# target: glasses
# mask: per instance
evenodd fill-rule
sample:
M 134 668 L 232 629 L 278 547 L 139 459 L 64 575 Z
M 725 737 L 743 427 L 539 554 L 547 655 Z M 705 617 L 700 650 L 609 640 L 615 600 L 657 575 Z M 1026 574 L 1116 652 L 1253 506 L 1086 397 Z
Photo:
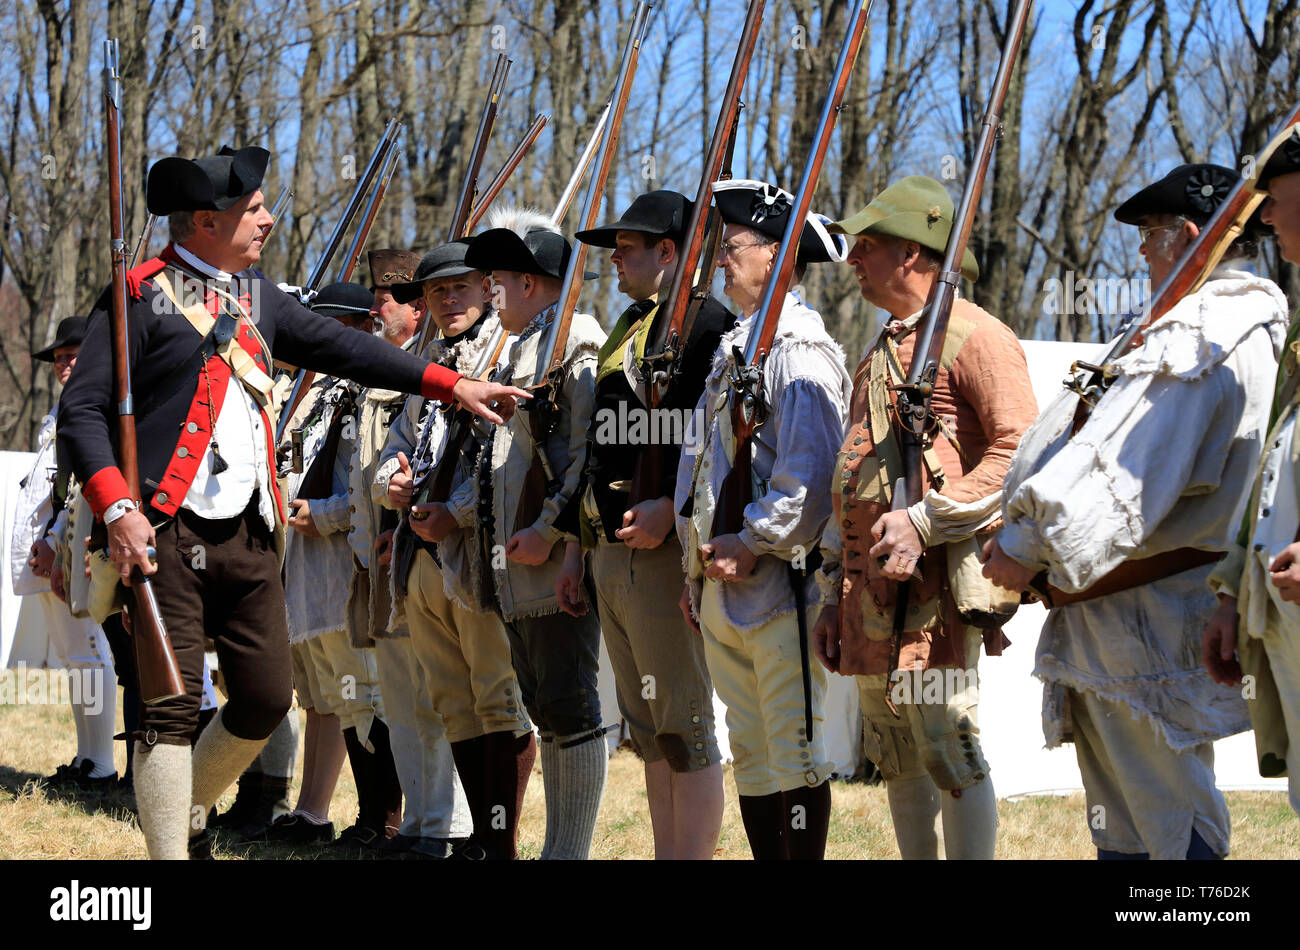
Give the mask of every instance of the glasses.
M 737 252 L 744 249 L 759 246 L 770 246 L 770 244 L 763 242 L 740 243 L 728 241 L 719 244 L 719 259 L 730 256 L 737 256 Z
M 1146 243 L 1154 233 L 1165 230 L 1173 229 L 1182 227 L 1182 222 L 1178 222 L 1164 225 L 1152 226 L 1139 226 L 1140 243 Z

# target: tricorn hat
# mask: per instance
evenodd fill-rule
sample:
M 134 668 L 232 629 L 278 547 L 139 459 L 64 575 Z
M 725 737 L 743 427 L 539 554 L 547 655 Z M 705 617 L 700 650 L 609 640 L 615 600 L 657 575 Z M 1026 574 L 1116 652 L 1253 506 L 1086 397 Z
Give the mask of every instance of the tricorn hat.
M 147 177 L 146 202 L 148 212 L 161 216 L 182 211 L 224 211 L 261 186 L 269 159 L 269 151 L 259 147 L 246 147 L 237 150 L 224 146 L 216 156 L 194 159 L 175 157 L 161 159 L 152 166 Z
M 1256 166 L 1257 172 L 1253 187 L 1258 192 L 1268 192 L 1270 182 L 1276 177 L 1300 171 L 1300 124 L 1289 127 L 1273 139 L 1257 157 Z
M 783 189 L 758 180 L 729 179 L 712 183 L 713 199 L 723 222 L 749 227 L 777 241 L 783 237 L 795 197 Z M 843 262 L 847 253 L 847 241 L 828 232 L 827 225 L 830 219 L 810 212 L 804 223 L 799 242 L 799 260 L 804 263 Z
M 465 258 L 469 243 L 469 240 L 458 240 L 437 246 L 426 253 L 421 259 L 411 281 L 392 285 L 391 290 L 394 300 L 401 304 L 409 303 L 421 296 L 426 282 L 436 279 L 458 276 L 473 272 L 474 268 L 465 265 Z
M 463 260 L 466 266 L 486 272 L 504 271 L 564 278 L 571 254 L 570 244 L 561 234 L 547 230 L 532 230 L 522 237 L 511 228 L 493 228 L 479 234 L 472 241 Z M 592 273 L 584 273 L 586 279 L 598 276 Z
M 577 232 L 576 237 L 588 245 L 614 249 L 617 231 L 633 231 L 670 238 L 679 243 L 683 237 L 695 204 L 682 194 L 669 190 L 656 190 L 637 197 L 618 220 L 602 227 Z
M 929 176 L 915 175 L 906 177 L 888 186 L 873 198 L 871 202 L 854 215 L 830 225 L 830 231 L 854 236 L 864 234 L 890 237 L 919 244 L 941 256 L 945 254 L 955 215 L 954 203 L 942 184 Z M 960 268 L 962 275 L 973 282 L 979 278 L 979 266 L 968 246 L 963 253 Z
M 367 258 L 371 275 L 371 286 L 373 290 L 392 290 L 394 285 L 411 281 L 421 258 L 415 251 L 399 249 L 377 249 L 368 252 Z
M 55 338 L 47 347 L 33 353 L 33 359 L 46 362 L 53 362 L 55 350 L 62 347 L 73 346 L 81 344 L 85 337 L 89 318 L 85 316 L 71 316 L 62 319 L 57 326 Z
M 1144 217 L 1151 215 L 1179 215 L 1200 224 L 1205 224 L 1240 180 L 1240 176 L 1233 170 L 1219 165 L 1203 163 L 1180 165 L 1158 180 L 1132 195 L 1115 210 L 1113 217 L 1118 222 L 1131 225 L 1139 225 Z
M 311 300 L 309 307 L 312 311 L 327 317 L 354 317 L 369 314 L 374 300 L 373 293 L 361 284 L 353 282 L 336 282 L 323 287 Z

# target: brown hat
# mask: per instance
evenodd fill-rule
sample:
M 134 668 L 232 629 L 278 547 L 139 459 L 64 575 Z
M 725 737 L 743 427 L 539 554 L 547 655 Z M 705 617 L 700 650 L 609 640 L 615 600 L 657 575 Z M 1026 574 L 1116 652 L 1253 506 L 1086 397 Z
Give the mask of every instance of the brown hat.
M 394 284 L 410 282 L 420 262 L 420 254 L 414 251 L 397 249 L 376 249 L 368 252 L 368 260 L 371 276 L 371 290 L 390 290 Z

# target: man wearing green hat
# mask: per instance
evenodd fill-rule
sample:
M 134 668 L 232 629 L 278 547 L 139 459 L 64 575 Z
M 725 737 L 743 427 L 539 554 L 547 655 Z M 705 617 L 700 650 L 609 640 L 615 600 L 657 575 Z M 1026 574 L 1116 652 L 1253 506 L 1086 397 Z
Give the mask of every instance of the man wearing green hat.
M 1269 431 L 1238 541 L 1209 578 L 1220 603 L 1203 636 L 1203 662 L 1216 682 L 1236 686 L 1249 674 L 1256 688 L 1246 694 L 1261 776 L 1288 775 L 1291 806 L 1300 814 L 1300 543 L 1295 540 L 1300 514 L 1300 482 L 1297 478 L 1295 427 L 1300 400 L 1300 373 L 1297 369 L 1296 339 L 1300 332 L 1300 321 L 1293 318 L 1277 379 Z M 1300 126 L 1286 128 L 1258 157 L 1255 189 L 1268 196 L 1261 212 L 1262 223 L 1274 229 L 1282 258 L 1300 264 Z
M 991 655 L 999 654 L 1004 638 L 987 611 L 992 592 L 979 584 L 976 534 L 998 519 L 1001 482 L 1021 436 L 1037 412 L 1024 355 L 1015 335 L 997 319 L 965 299 L 955 300 L 931 402 L 937 425 L 925 454 L 926 492 L 921 503 L 891 512 L 891 491 L 901 473 L 901 455 L 890 412 L 890 385 L 901 382 L 910 370 L 918 322 L 937 278 L 953 221 L 954 205 L 939 181 L 913 175 L 888 187 L 861 211 L 829 228 L 857 238 L 846 260 L 855 270 L 864 298 L 887 313 L 889 318 L 856 371 L 848 430 L 835 469 L 832 495 L 835 513 L 822 540 L 824 561 L 818 577 L 825 604 L 812 638 L 820 659 L 832 671 L 857 678 L 865 722 L 866 751 L 885 779 L 898 844 L 903 858 L 938 858 L 935 818 L 942 815 L 946 857 L 992 859 L 996 840 L 996 799 L 978 740 L 976 667 L 982 641 Z M 893 619 L 897 582 L 910 578 L 910 627 L 894 644 Z M 973 282 L 979 274 L 974 256 L 966 249 L 961 274 Z M 924 550 L 924 572 L 915 571 Z

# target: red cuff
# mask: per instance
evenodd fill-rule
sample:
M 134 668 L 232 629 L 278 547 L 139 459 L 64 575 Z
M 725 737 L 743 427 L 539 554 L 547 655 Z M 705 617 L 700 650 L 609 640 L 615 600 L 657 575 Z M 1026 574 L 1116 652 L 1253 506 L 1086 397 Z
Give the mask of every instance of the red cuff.
M 105 467 L 94 474 L 82 488 L 82 494 L 88 500 L 97 519 L 101 519 L 108 506 L 119 500 L 132 497 L 121 471 L 115 467 Z
M 463 375 L 431 361 L 426 367 L 421 380 L 421 395 L 427 399 L 448 403 L 453 400 L 453 388 Z

